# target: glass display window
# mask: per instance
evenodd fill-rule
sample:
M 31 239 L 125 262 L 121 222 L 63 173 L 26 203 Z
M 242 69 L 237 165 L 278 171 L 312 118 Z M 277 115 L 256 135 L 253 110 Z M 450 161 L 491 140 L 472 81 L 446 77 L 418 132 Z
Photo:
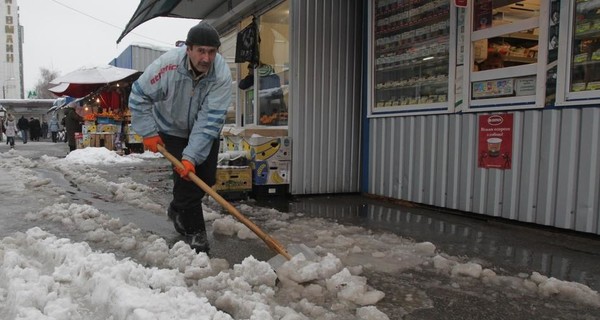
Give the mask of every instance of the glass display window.
M 289 76 L 290 56 L 289 27 L 290 23 L 289 16 L 289 1 L 285 1 L 258 17 L 258 21 L 260 41 L 260 61 L 257 65 L 246 63 L 240 64 L 240 79 L 238 83 L 241 105 L 243 106 L 242 119 L 243 125 L 282 126 L 288 126 L 289 94 Z M 252 21 L 250 17 L 241 25 L 246 26 Z
M 465 65 L 466 71 L 470 76 L 467 83 L 470 93 L 469 98 L 469 108 L 496 108 L 506 106 L 513 108 L 531 108 L 533 104 L 540 106 L 544 104 L 537 102 L 544 97 L 538 96 L 539 86 L 543 85 L 544 75 L 541 65 L 546 62 L 547 51 L 544 45 L 540 48 L 540 43 L 546 43 L 545 18 L 548 7 L 547 1 L 533 0 L 520 1 L 510 0 L 473 0 L 470 10 L 472 31 L 469 36 L 471 44 L 469 63 Z
M 426 110 L 447 110 L 449 104 L 450 70 L 451 53 L 450 0 L 374 0 L 371 4 L 370 10 L 373 21 L 371 37 L 372 41 L 371 62 L 371 85 L 373 93 L 371 115 Z
M 570 21 L 568 25 L 561 29 L 559 38 L 568 40 L 568 46 L 559 46 L 559 55 L 562 59 L 558 69 L 558 79 L 567 79 L 557 85 L 557 104 L 597 104 L 600 100 L 600 1 L 596 0 L 561 1 L 561 21 Z
M 223 36 L 220 38 L 222 44 L 219 50 L 220 54 L 224 57 L 227 62 L 232 74 L 232 80 L 235 84 L 238 79 L 237 65 L 234 61 L 235 57 L 236 35 L 235 32 L 232 32 Z M 229 125 L 233 125 L 236 123 L 237 115 L 237 109 L 238 101 L 237 96 L 235 90 L 234 90 L 232 99 L 231 104 L 228 108 L 226 116 L 226 120 L 225 124 Z

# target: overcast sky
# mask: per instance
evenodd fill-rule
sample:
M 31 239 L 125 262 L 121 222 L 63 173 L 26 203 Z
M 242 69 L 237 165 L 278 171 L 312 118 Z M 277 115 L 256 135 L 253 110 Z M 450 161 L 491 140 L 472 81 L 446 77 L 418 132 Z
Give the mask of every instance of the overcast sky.
M 40 68 L 46 68 L 64 74 L 85 66 L 94 66 L 108 63 L 122 52 L 132 43 L 143 43 L 156 45 L 160 47 L 173 47 L 176 40 L 184 40 L 189 28 L 199 20 L 168 18 L 156 18 L 141 25 L 129 33 L 118 45 L 116 42 L 139 4 L 140 0 L 16 0 L 19 7 L 20 23 L 24 29 L 23 59 L 24 69 L 24 86 L 25 92 L 32 89 L 40 78 Z

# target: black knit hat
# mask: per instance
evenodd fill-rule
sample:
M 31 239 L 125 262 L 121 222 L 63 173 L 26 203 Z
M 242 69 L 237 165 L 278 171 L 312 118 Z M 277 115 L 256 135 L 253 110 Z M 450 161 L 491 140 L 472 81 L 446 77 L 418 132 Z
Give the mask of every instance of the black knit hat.
M 221 43 L 219 37 L 219 35 L 215 28 L 208 23 L 203 21 L 198 24 L 190 29 L 188 33 L 186 41 L 186 45 L 198 45 L 205 46 L 220 47 Z

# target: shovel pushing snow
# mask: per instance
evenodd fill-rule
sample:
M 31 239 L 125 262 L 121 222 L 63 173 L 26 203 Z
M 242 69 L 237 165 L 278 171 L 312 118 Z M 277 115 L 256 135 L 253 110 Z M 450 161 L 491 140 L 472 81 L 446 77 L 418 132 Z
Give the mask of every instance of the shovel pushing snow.
M 240 212 L 232 205 L 209 186 L 193 172 L 190 172 L 187 177 L 191 180 L 214 199 L 239 221 L 242 223 L 258 236 L 265 244 L 279 255 L 272 258 L 267 262 L 276 270 L 279 266 L 292 257 L 286 248 L 273 238 L 262 230 L 255 224 Z M 312 259 L 316 258 L 316 254 L 306 246 L 302 244 L 290 247 L 290 251 L 295 254 L 303 253 L 307 259 Z M 182 163 L 165 149 L 163 146 L 159 145 L 157 147 L 159 151 L 166 158 L 176 167 L 183 168 Z

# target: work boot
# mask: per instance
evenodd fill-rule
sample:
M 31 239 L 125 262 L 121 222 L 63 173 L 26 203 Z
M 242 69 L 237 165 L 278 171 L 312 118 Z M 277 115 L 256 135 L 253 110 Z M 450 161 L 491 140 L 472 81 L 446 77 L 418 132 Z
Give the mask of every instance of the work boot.
M 197 253 L 204 252 L 207 254 L 209 253 L 209 246 L 208 241 L 206 235 L 206 233 L 199 232 L 199 233 L 191 235 L 186 236 L 188 243 L 192 249 L 194 249 Z
M 175 230 L 182 235 L 186 235 L 186 233 L 180 217 L 180 213 L 170 205 L 169 206 L 167 213 L 168 217 L 173 223 Z

